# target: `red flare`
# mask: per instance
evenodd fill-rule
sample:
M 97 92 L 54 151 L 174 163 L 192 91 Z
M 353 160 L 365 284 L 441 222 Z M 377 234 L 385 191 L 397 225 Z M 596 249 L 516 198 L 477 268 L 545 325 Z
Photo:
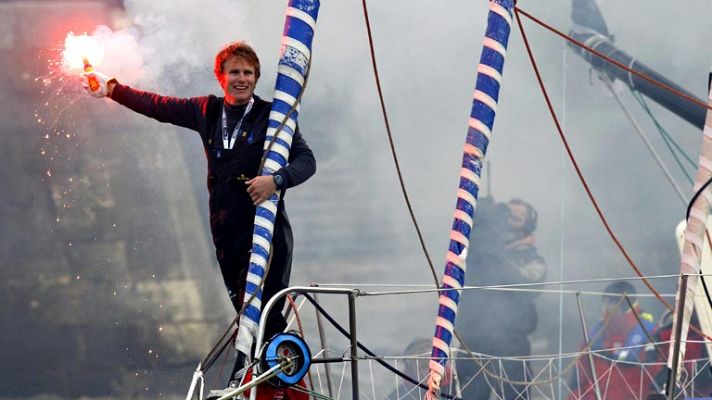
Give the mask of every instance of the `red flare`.
M 88 77 L 88 81 L 89 87 L 92 92 L 94 92 L 98 90 L 100 86 L 98 81 L 96 77 L 92 75 Z M 89 73 L 94 71 L 93 67 L 89 62 L 87 57 L 83 57 L 83 62 L 84 72 Z

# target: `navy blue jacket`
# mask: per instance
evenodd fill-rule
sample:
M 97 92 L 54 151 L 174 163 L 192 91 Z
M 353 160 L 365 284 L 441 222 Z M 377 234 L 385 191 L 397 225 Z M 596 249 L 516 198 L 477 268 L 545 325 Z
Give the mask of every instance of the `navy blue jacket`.
M 227 245 L 240 247 L 248 251 L 251 246 L 255 208 L 246 190 L 245 181 L 258 175 L 258 168 L 262 157 L 271 103 L 256 97 L 253 108 L 245 118 L 241 129 L 251 140 L 238 140 L 232 150 L 223 150 L 222 142 L 218 140 L 221 130 L 221 115 L 225 99 L 213 95 L 189 98 L 180 98 L 160 95 L 131 88 L 117 83 L 112 92 L 112 99 L 132 110 L 159 121 L 190 129 L 199 133 L 203 143 L 208 163 L 207 183 L 210 196 L 210 210 L 211 230 L 216 247 Z M 288 166 L 275 173 L 283 176 L 284 189 L 301 184 L 315 173 L 316 165 L 315 157 L 297 128 L 292 141 Z M 280 200 L 275 226 L 275 235 L 286 234 L 291 238 L 291 231 L 283 201 Z

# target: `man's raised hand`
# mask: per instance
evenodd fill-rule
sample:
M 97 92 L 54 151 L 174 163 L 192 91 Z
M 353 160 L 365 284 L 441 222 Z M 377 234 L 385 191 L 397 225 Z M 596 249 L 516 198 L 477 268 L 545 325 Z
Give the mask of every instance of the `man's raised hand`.
M 101 97 L 110 96 L 112 90 L 117 80 L 97 71 L 92 71 L 90 72 L 85 72 L 81 73 L 82 81 L 82 85 L 88 93 L 94 97 L 101 98 Z

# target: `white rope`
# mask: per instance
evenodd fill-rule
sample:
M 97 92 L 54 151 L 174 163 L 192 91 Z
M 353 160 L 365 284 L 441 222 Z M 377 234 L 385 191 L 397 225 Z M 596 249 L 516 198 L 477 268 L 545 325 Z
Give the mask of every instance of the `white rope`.
M 340 399 L 341 391 L 343 386 L 345 375 L 346 369 L 345 364 L 342 364 L 342 372 L 340 380 L 340 382 L 337 394 L 337 400 Z
M 567 285 L 591 283 L 602 283 L 620 281 L 631 281 L 675 278 L 679 278 L 681 274 L 665 274 L 658 275 L 609 278 L 598 278 L 574 280 L 550 281 L 534 283 L 503 284 L 499 285 L 481 286 L 464 286 L 459 290 L 466 290 L 488 288 L 488 289 L 501 288 L 528 287 L 555 285 Z M 315 285 L 326 287 L 351 287 L 355 288 L 368 287 L 393 287 L 414 288 L 432 288 L 429 291 L 443 291 L 443 289 L 432 289 L 433 284 L 410 284 L 388 283 L 355 283 L 315 283 Z M 380 295 L 380 292 L 370 292 L 360 291 L 359 295 Z M 409 294 L 409 291 L 394 291 L 392 292 L 384 292 L 390 294 Z M 691 276 L 712 276 L 712 273 L 703 274 L 699 273 L 687 275 Z M 421 293 L 419 291 L 414 293 Z M 640 294 L 635 296 L 642 296 Z
M 306 298 L 302 298 L 301 302 L 299 304 L 296 308 L 295 312 L 294 313 L 290 318 L 287 325 L 287 330 L 289 330 L 289 329 L 296 319 L 296 318 L 298 314 L 301 310 L 306 301 Z
M 667 180 L 672 186 L 681 202 L 685 205 L 687 205 L 687 199 L 681 189 L 655 149 L 638 122 L 624 103 L 613 87 L 609 77 L 601 73 L 600 78 L 604 83 L 619 105 L 630 122 L 633 126 L 634 130 L 643 141 L 648 150 L 649 151 L 664 174 Z
M 291 359 L 288 359 L 276 365 L 269 369 L 265 372 L 247 383 L 233 390 L 219 398 L 218 400 L 229 400 L 234 398 L 238 395 L 243 393 L 248 390 L 268 380 L 278 374 L 285 367 L 291 363 Z
M 369 370 L 371 379 L 371 383 L 372 395 L 374 400 L 377 399 L 375 391 L 375 382 L 373 373 L 373 369 L 372 360 L 369 360 L 368 364 L 369 366 Z

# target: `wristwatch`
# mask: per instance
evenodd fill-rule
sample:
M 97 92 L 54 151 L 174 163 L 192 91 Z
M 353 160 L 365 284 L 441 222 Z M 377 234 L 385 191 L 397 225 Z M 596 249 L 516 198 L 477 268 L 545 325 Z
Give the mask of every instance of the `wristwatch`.
M 281 189 L 283 188 L 284 180 L 281 174 L 274 174 L 273 177 L 273 179 L 275 183 L 277 189 Z

